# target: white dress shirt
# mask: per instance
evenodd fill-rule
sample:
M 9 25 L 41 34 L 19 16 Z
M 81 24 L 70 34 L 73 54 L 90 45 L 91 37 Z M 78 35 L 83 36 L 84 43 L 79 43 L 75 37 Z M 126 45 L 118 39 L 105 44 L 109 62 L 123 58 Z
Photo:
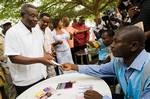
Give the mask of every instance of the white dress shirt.
M 6 34 L 5 41 L 5 54 L 8 56 L 15 55 L 19 55 L 27 57 L 35 58 L 36 57 L 42 57 L 44 54 L 43 45 L 44 41 L 44 37 L 42 32 L 41 32 L 37 29 L 36 28 L 32 29 L 32 32 L 29 31 L 21 21 L 20 21 L 13 27 L 8 30 Z M 9 66 L 11 74 L 13 81 L 14 84 L 18 86 L 26 86 L 34 83 L 38 81 L 47 76 L 46 70 L 46 66 L 40 63 L 32 64 L 28 65 L 16 64 L 11 63 L 11 65 Z
M 44 47 L 46 52 L 51 53 L 52 53 L 51 48 L 51 44 L 55 42 L 53 36 L 52 37 L 52 32 L 48 26 L 45 30 L 44 40 L 45 38 L 44 43 Z

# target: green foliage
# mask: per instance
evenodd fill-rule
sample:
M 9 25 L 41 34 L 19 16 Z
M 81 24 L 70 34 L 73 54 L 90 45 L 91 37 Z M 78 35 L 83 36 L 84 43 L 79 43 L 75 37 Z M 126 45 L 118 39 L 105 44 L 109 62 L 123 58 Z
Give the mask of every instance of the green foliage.
M 52 18 L 53 17 L 57 17 L 68 16 L 71 18 L 72 18 L 83 15 L 84 16 L 88 17 L 89 16 L 97 16 L 98 14 L 106 9 L 114 7 L 117 5 L 118 0 L 41 0 L 41 4 L 38 8 L 39 12 L 46 12 L 50 14 Z M 35 0 L 0 0 L 0 19 L 9 18 L 15 18 L 15 19 L 19 18 L 19 10 L 22 4 L 32 2 Z
M 5 19 L 10 18 L 18 18 L 19 16 L 19 10 L 21 5 L 28 2 L 33 2 L 33 0 L 1 0 L 0 3 L 0 19 L 4 19 L 5 17 Z

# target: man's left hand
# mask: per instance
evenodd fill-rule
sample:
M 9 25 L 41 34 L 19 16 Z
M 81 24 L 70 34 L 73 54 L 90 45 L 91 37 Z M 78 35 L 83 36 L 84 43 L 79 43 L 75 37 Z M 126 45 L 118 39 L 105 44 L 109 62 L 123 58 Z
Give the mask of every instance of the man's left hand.
M 102 95 L 96 91 L 92 90 L 87 90 L 84 94 L 84 98 L 87 99 L 102 99 Z

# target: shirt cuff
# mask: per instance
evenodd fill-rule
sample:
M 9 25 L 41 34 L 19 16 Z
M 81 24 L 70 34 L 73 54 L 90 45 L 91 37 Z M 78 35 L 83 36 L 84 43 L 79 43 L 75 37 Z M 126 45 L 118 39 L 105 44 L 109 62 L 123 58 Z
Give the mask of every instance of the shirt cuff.
M 104 95 L 102 99 L 113 99 L 108 96 L 106 94 L 105 97 Z
M 87 67 L 87 65 L 78 65 L 78 72 L 81 73 L 86 73 Z

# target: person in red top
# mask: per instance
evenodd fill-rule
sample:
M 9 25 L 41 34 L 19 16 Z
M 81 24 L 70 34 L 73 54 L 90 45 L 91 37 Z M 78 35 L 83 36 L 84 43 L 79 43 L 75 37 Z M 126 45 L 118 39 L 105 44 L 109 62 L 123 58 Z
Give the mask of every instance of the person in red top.
M 73 25 L 74 28 L 78 30 L 86 30 L 84 31 L 74 35 L 74 40 L 75 38 L 74 45 L 75 47 L 80 46 L 82 46 L 87 45 L 85 44 L 89 42 L 89 30 L 90 28 L 86 26 L 85 25 L 85 21 L 84 17 L 80 17 L 79 20 L 79 22 L 75 25 Z
M 74 28 L 80 31 L 83 31 L 74 35 L 74 48 L 75 52 L 82 50 L 84 50 L 86 47 L 86 45 L 89 41 L 89 32 L 90 28 L 86 26 L 85 25 L 85 18 L 84 17 L 80 17 L 79 20 L 79 22 L 77 24 L 73 25 Z M 83 57 L 83 59 L 86 65 L 87 62 L 86 59 L 87 61 L 86 57 Z M 80 58 L 77 58 L 77 63 L 80 64 L 81 63 L 78 59 Z
M 73 20 L 72 27 L 76 26 L 76 25 L 78 22 L 76 18 L 74 19 Z

